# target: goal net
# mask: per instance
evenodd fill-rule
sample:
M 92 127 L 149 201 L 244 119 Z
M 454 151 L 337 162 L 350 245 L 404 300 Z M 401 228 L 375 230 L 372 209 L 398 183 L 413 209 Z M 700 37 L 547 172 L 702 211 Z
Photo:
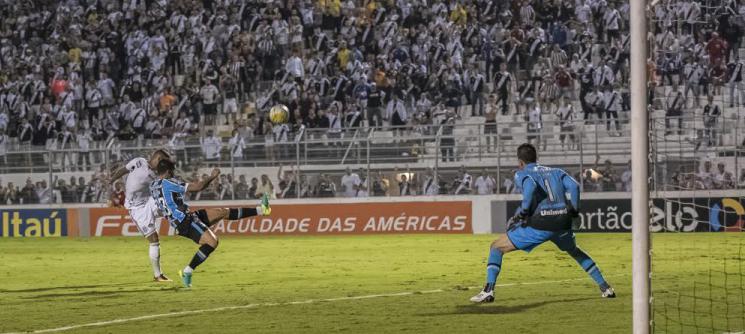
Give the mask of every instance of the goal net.
M 710 106 L 720 108 L 721 114 L 714 120 L 704 114 L 707 98 L 702 94 L 698 105 L 695 99 L 689 98 L 686 102 L 680 128 L 668 118 L 653 116 L 650 120 L 650 219 L 651 243 L 652 331 L 656 333 L 741 333 L 745 331 L 745 233 L 745 195 L 742 171 L 745 160 L 738 156 L 743 153 L 739 145 L 743 135 L 742 116 L 745 108 L 737 106 L 737 100 L 731 108 L 730 100 L 724 89 L 718 92 L 709 86 Z M 670 88 L 657 88 L 658 93 Z

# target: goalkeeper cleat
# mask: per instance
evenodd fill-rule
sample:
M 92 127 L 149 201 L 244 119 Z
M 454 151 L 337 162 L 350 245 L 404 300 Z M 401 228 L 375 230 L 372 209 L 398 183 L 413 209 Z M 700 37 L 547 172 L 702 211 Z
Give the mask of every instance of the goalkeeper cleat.
M 488 292 L 482 291 L 478 294 L 477 295 L 470 298 L 470 301 L 476 303 L 490 303 L 495 301 L 494 294 L 493 290 Z
M 608 289 L 601 289 L 601 297 L 604 298 L 615 298 L 616 296 L 614 289 L 611 287 L 606 288 Z
M 265 194 L 264 194 L 261 201 L 261 205 L 262 213 L 261 215 L 265 216 L 269 216 L 271 213 L 271 208 L 269 202 L 269 197 Z
M 192 284 L 191 283 L 192 277 L 192 273 L 188 273 L 181 271 L 179 271 L 179 275 L 181 278 L 185 288 L 191 288 Z
M 162 273 L 160 276 L 154 277 L 154 282 L 171 282 L 173 281 L 164 275 Z

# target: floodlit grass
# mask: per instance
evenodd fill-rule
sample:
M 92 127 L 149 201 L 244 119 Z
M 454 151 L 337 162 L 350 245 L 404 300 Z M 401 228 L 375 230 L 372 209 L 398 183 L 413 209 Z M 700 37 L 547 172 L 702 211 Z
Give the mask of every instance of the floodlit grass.
M 217 251 L 195 272 L 192 290 L 182 289 L 176 273 L 191 259 L 197 247 L 185 238 L 166 238 L 161 241 L 164 272 L 176 281 L 172 283 L 152 283 L 146 241 L 142 238 L 51 239 L 2 239 L 0 248 L 0 332 L 39 330 L 176 312 L 245 305 L 252 307 L 201 312 L 75 328 L 69 332 L 98 333 L 155 333 L 358 332 L 379 333 L 412 332 L 459 333 L 629 333 L 631 326 L 631 249 L 629 234 L 578 234 L 578 243 L 594 258 L 620 297 L 614 300 L 602 300 L 595 285 L 572 259 L 547 243 L 530 254 L 519 252 L 506 255 L 494 304 L 472 306 L 467 299 L 483 284 L 486 258 L 491 235 L 425 236 L 283 237 L 223 238 Z M 708 279 L 728 277 L 729 298 L 722 289 L 712 289 L 712 299 L 729 300 L 729 317 L 709 315 L 709 306 L 698 303 L 695 310 L 706 313 L 695 326 L 720 329 L 742 329 L 742 285 L 737 281 L 742 275 L 709 275 L 709 269 L 721 264 L 712 258 L 738 248 L 740 234 L 671 234 L 654 236 L 654 245 L 660 256 L 654 261 L 655 281 L 665 281 L 665 290 L 655 305 L 669 305 L 664 326 L 655 328 L 679 333 L 678 314 L 692 325 L 692 314 L 686 312 L 693 300 L 679 300 L 672 290 L 693 292 L 694 280 L 709 287 Z M 322 301 L 332 298 L 402 293 L 413 292 L 396 296 Z M 682 332 L 695 332 L 697 328 L 688 326 Z M 716 302 L 711 310 L 720 312 Z M 732 320 L 728 328 L 724 318 Z

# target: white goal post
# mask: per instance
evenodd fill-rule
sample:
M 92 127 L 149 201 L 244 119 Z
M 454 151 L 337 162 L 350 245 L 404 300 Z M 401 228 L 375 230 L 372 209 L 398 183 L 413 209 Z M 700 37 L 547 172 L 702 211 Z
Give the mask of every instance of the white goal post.
M 646 65 L 648 54 L 647 37 L 646 0 L 630 0 L 630 80 L 631 108 L 631 133 L 632 181 L 632 255 L 633 321 L 633 334 L 649 334 L 651 326 L 650 297 L 650 251 L 648 174 L 649 134 L 647 107 L 647 74 Z

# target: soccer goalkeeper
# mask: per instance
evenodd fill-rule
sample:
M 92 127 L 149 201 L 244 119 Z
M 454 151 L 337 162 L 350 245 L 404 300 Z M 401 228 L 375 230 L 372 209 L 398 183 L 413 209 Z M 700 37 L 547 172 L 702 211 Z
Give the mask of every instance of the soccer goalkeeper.
M 207 179 L 193 183 L 185 183 L 175 178 L 174 171 L 175 165 L 170 159 L 161 159 L 157 166 L 158 179 L 152 182 L 149 189 L 163 215 L 176 230 L 178 235 L 190 239 L 199 245 L 199 248 L 189 264 L 179 273 L 186 288 L 191 287 L 192 275 L 194 269 L 206 260 L 209 255 L 217 248 L 219 238 L 208 228 L 223 219 L 234 220 L 257 215 L 268 215 L 272 212 L 268 202 L 268 198 L 265 194 L 259 207 L 252 208 L 218 208 L 202 209 L 195 211 L 190 211 L 188 205 L 184 202 L 185 193 L 202 191 L 215 179 L 220 175 L 220 170 L 215 168 Z
M 494 302 L 494 286 L 501 269 L 503 254 L 519 249 L 528 252 L 547 241 L 553 242 L 559 249 L 568 253 L 588 274 L 599 286 L 602 298 L 615 298 L 615 292 L 602 276 L 600 270 L 590 256 L 576 245 L 575 236 L 571 228 L 573 218 L 578 217 L 580 193 L 578 183 L 564 170 L 543 166 L 537 164 L 537 153 L 535 147 L 529 144 L 524 144 L 518 147 L 517 155 L 520 169 L 516 174 L 516 186 L 522 190 L 522 203 L 508 223 L 508 231 L 492 243 L 488 257 L 486 285 L 480 293 L 470 299 L 474 303 Z

